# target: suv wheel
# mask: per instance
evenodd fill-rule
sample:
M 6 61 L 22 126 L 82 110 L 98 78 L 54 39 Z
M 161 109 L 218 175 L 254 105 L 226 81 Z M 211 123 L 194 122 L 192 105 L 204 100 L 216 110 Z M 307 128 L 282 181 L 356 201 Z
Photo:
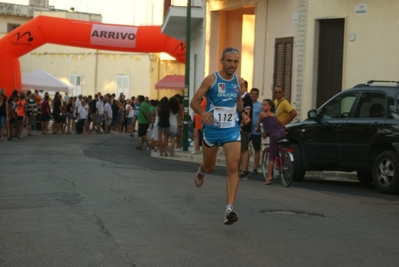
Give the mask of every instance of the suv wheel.
M 357 177 L 360 183 L 366 184 L 370 184 L 373 183 L 373 178 L 372 171 L 357 171 Z
M 291 144 L 290 147 L 292 147 L 294 150 L 293 154 L 294 158 L 293 167 L 293 180 L 296 181 L 303 181 L 305 175 L 305 171 L 302 164 L 302 156 L 301 158 L 302 153 L 301 153 L 299 145 L 295 144 Z
M 374 163 L 373 168 L 373 177 L 374 183 L 377 189 L 382 193 L 389 194 L 393 194 L 399 192 L 399 161 L 397 155 L 394 151 L 386 151 L 379 154 Z

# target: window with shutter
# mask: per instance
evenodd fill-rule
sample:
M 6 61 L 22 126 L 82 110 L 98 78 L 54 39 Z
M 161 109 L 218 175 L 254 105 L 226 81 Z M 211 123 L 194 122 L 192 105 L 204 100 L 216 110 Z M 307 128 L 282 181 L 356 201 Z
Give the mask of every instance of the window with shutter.
M 20 26 L 20 24 L 7 24 L 7 32 L 10 32 Z
M 293 42 L 293 37 L 286 38 L 277 38 L 275 41 L 275 57 L 274 68 L 273 83 L 274 87 L 277 86 L 283 86 L 284 90 L 284 97 L 291 103 L 292 76 Z
M 118 98 L 122 92 L 127 98 L 130 97 L 129 91 L 130 85 L 130 76 L 128 75 L 117 75 L 116 79 L 117 85 L 117 87 L 116 94 Z
M 73 92 L 73 96 L 79 96 L 82 92 L 82 84 L 81 79 L 82 81 L 82 75 L 80 74 L 71 74 L 69 79 L 71 84 L 74 88 Z
M 330 20 L 320 20 L 319 45 L 317 80 L 317 107 L 319 107 L 338 92 L 342 91 L 343 54 L 344 30 L 344 19 L 332 19 Z

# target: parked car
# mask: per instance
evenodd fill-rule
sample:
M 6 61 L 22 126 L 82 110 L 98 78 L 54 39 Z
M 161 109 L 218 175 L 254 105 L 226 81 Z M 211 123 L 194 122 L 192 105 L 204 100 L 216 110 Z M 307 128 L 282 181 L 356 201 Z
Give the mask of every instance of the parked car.
M 375 187 L 382 193 L 390 194 L 399 193 L 399 113 L 398 109 L 399 97 L 399 82 L 383 81 L 369 81 L 365 84 L 360 84 L 350 89 L 345 90 L 337 94 L 316 110 L 309 110 L 308 118 L 300 122 L 288 126 L 287 138 L 294 149 L 294 180 L 299 181 L 303 180 L 307 170 L 323 171 L 324 170 L 349 172 L 356 171 L 359 181 L 363 183 L 374 183 Z

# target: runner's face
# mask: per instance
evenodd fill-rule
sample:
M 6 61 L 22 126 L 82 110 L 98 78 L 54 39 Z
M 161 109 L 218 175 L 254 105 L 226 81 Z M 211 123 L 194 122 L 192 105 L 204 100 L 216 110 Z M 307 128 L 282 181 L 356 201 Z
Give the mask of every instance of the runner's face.
M 239 64 L 239 55 L 234 53 L 226 53 L 224 59 L 221 59 L 222 67 L 223 65 L 223 70 L 226 74 L 231 75 L 233 75 L 237 69 Z

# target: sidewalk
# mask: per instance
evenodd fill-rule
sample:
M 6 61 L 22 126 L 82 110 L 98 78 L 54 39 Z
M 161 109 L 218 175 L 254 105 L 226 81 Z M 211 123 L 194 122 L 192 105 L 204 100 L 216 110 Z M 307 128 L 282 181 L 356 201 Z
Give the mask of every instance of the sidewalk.
M 151 151 L 151 157 L 164 158 L 170 160 L 187 161 L 185 162 L 201 163 L 202 161 L 202 150 L 200 153 L 193 155 L 191 154 L 193 147 L 189 147 L 189 151 L 174 152 L 174 153 L 173 157 L 169 156 L 168 157 L 162 156 L 159 155 L 161 154 L 157 151 L 158 152 Z M 216 165 L 219 166 L 226 166 L 225 163 L 225 157 L 222 151 L 217 157 Z
M 306 171 L 306 177 L 311 178 L 311 177 L 316 178 L 330 179 L 337 180 L 351 180 L 358 181 L 357 177 L 356 172 L 352 172 L 348 173 L 349 172 L 325 171 Z M 175 152 L 174 156 L 170 157 L 160 156 L 160 153 L 158 152 L 151 151 L 151 157 L 163 158 L 169 160 L 174 160 L 198 163 L 198 164 L 202 162 L 202 151 L 198 154 L 193 155 L 191 154 L 193 147 L 188 147 L 189 151 Z M 216 165 L 224 167 L 226 166 L 225 161 L 225 157 L 222 151 L 217 157 Z M 253 156 L 251 156 L 249 165 L 248 169 L 252 171 L 253 167 Z M 258 171 L 261 173 L 262 170 L 258 168 Z

